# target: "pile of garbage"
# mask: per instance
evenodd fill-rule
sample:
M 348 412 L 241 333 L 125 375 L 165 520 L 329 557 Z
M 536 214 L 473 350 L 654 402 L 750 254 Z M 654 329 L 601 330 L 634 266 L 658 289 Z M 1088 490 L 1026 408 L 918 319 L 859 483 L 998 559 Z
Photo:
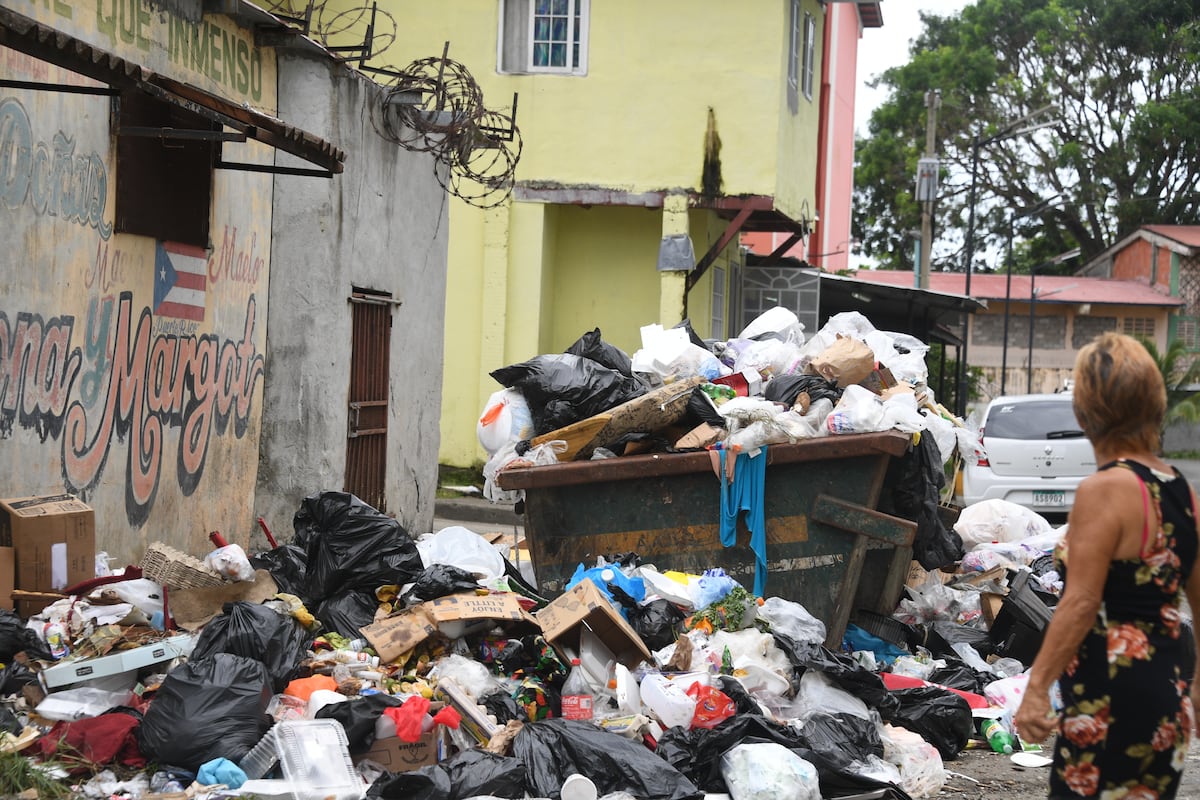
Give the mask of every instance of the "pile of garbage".
M 1000 753 L 1022 750 L 1009 725 L 1060 584 L 1047 557 L 1061 531 L 1008 503 L 961 517 L 957 529 L 969 549 L 957 572 L 925 573 L 914 564 L 909 590 L 892 617 L 858 613 L 841 642 L 827 643 L 827 626 L 795 601 L 752 594 L 718 568 L 694 575 L 659 570 L 630 553 L 581 564 L 563 595 L 548 601 L 522 579 L 504 551 L 468 529 L 453 527 L 413 539 L 399 523 L 344 492 L 308 496 L 296 514 L 292 541 L 249 557 L 230 544 L 199 560 L 168 553 L 169 566 L 144 564 L 93 580 L 24 622 L 12 612 L 0 612 L 0 745 L 78 797 L 294 797 L 463 799 L 477 796 L 681 800 L 722 793 L 734 798 L 916 798 L 936 796 L 946 781 L 944 762 L 984 740 Z M 215 585 L 196 578 L 222 569 Z
M 544 354 L 490 373 L 504 387 L 488 399 L 477 426 L 478 439 L 491 456 L 485 468 L 485 496 L 496 502 L 519 502 L 521 491 L 498 487 L 496 475 L 511 465 L 527 466 L 655 452 L 679 452 L 707 448 L 749 453 L 764 445 L 843 434 L 891 430 L 928 434 L 940 465 L 957 451 L 973 459 L 979 447 L 977 437 L 937 401 L 927 382 L 927 344 L 908 334 L 880 331 L 858 311 L 836 314 L 810 338 L 793 312 L 777 306 L 763 313 L 732 339 L 711 342 L 699 338 L 686 320 L 670 330 L 656 324 L 641 328 L 642 347 L 631 357 L 603 339 L 599 328 L 584 334 L 562 354 Z

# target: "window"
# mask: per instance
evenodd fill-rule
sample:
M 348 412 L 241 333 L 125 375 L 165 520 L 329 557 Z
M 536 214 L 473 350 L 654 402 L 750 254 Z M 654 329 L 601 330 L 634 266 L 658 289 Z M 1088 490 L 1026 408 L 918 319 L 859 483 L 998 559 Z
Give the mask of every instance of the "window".
M 789 36 L 787 73 L 788 83 L 788 100 L 790 109 L 794 114 L 798 109 L 798 100 L 800 65 L 801 31 L 800 0 L 791 0 L 790 7 Z
M 1155 336 L 1155 320 L 1151 318 L 1126 317 L 1123 321 L 1123 332 L 1128 335 L 1137 337 L 1152 338 Z
M 589 0 L 502 0 L 498 49 L 498 71 L 505 73 L 526 73 L 543 72 L 573 75 L 586 75 L 587 55 L 587 36 Z
M 116 187 L 115 230 L 201 247 L 208 247 L 214 161 L 219 145 L 212 139 L 219 134 L 219 126 L 197 113 L 156 99 L 138 89 L 123 91 L 115 103 L 115 114 L 118 122 Z
M 804 17 L 803 40 L 803 63 L 801 88 L 806 99 L 813 100 L 813 94 L 815 49 L 815 19 L 812 14 L 805 12 Z
M 1179 316 L 1177 323 L 1176 338 L 1183 342 L 1189 352 L 1195 352 L 1200 350 L 1200 321 L 1197 317 L 1185 316 Z
M 717 339 L 725 339 L 725 307 L 726 277 L 724 268 L 715 266 L 711 268 L 712 281 L 711 304 L 711 316 L 710 337 Z

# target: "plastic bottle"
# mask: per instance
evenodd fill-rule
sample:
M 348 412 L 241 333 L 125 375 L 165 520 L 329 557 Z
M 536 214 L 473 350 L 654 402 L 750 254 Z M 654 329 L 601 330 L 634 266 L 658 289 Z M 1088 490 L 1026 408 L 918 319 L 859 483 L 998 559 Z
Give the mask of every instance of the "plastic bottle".
M 571 658 L 572 669 L 561 691 L 561 700 L 562 718 L 567 719 L 591 721 L 594 715 L 594 697 L 590 686 L 583 672 L 579 658 Z
M 986 719 L 981 725 L 981 733 L 987 741 L 992 750 L 997 753 L 1010 754 L 1014 752 L 1014 739 L 1012 735 L 998 720 Z

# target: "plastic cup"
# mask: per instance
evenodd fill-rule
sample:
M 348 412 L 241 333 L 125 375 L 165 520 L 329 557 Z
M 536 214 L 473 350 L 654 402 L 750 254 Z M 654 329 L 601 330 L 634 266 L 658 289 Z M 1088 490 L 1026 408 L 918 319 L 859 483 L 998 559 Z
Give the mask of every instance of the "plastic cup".
M 591 780 L 583 775 L 576 773 L 567 777 L 560 790 L 561 800 L 597 800 L 598 794 L 597 788 Z

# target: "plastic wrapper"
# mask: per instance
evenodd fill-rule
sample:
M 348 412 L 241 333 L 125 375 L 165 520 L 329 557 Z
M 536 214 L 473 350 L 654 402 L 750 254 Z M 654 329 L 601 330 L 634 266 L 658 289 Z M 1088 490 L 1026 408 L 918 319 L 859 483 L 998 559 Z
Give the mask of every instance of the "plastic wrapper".
M 601 795 L 623 790 L 642 800 L 697 800 L 701 792 L 686 776 L 639 743 L 599 729 L 588 723 L 569 720 L 551 719 L 526 724 L 513 740 L 513 755 L 525 764 L 529 794 L 542 797 L 555 797 L 568 775 L 578 772 L 593 781 Z
M 790 800 L 821 800 L 818 772 L 814 766 L 782 745 L 773 742 L 736 745 L 721 757 L 721 771 L 732 800 L 779 800 L 784 797 Z
M 801 680 L 796 699 L 800 714 L 798 718 L 804 721 L 816 714 L 825 713 L 849 714 L 867 720 L 871 718 L 870 710 L 863 701 L 846 691 L 834 685 L 831 680 L 822 673 L 815 670 L 807 670 Z
M 175 765 L 194 772 L 204 763 L 221 756 L 238 764 L 270 727 L 271 719 L 265 712 L 272 695 L 267 669 L 260 661 L 224 653 L 218 653 L 206 658 L 195 658 L 169 672 L 147 710 L 137 733 L 139 749 L 144 756 L 157 763 Z
M 697 681 L 688 688 L 686 694 L 695 701 L 695 709 L 691 724 L 692 728 L 713 728 L 733 716 L 736 712 L 736 704 L 728 695 L 716 688 Z
M 501 368 L 490 373 L 492 377 L 505 387 L 518 389 L 527 401 L 532 412 L 536 434 L 541 435 L 601 413 L 644 394 L 648 387 L 636 378 L 624 375 L 593 360 L 569 354 L 539 355 L 527 361 Z
M 566 349 L 566 353 L 588 358 L 622 375 L 633 377 L 631 358 L 623 350 L 603 340 L 599 327 L 583 334 L 580 338 Z
M 685 328 L 663 329 L 658 323 L 641 327 L 642 347 L 632 355 L 632 368 L 635 373 L 646 377 L 656 386 L 697 376 L 710 380 L 729 373 L 730 369 L 721 363 L 715 355 L 707 349 L 692 342 Z
M 421 573 L 423 566 L 415 545 L 399 522 L 383 514 L 350 493 L 330 491 L 307 496 L 293 519 L 298 538 L 306 542 L 307 594 L 299 595 L 307 601 L 319 602 L 332 595 L 349 589 L 372 591 L 383 585 L 408 583 Z
M 751 369 L 756 370 L 767 380 L 799 373 L 803 368 L 802 352 L 798 344 L 774 339 L 763 340 L 733 340 L 727 345 L 737 353 L 732 367 L 735 372 Z
M 914 798 L 927 798 L 937 796 L 944 787 L 946 776 L 942 759 L 936 748 L 927 742 L 918 734 L 903 728 L 884 724 L 881 736 L 884 746 L 884 758 L 898 767 L 900 775 L 899 785 Z
M 204 562 L 209 569 L 232 581 L 253 581 L 255 576 L 254 569 L 241 546 L 236 544 L 229 544 L 212 551 L 205 557 Z
M 744 339 L 761 339 L 772 338 L 798 345 L 804 344 L 804 326 L 792 310 L 779 306 L 775 306 L 763 312 L 743 328 L 737 338 Z
M 971 709 L 966 700 L 949 690 L 932 686 L 916 688 L 899 690 L 893 693 L 900 703 L 899 709 L 883 715 L 885 721 L 908 729 L 918 734 L 937 749 L 943 759 L 952 761 L 966 745 L 975 730 Z
M 824 642 L 826 635 L 826 628 L 823 622 L 808 612 L 801 604 L 778 597 L 767 597 L 759 608 L 758 618 L 767 622 L 773 631 L 778 631 L 786 635 L 796 642 L 818 644 Z
M 854 384 L 845 387 L 843 395 L 827 419 L 826 424 L 829 431 L 835 434 L 858 433 L 878 431 L 887 429 L 884 423 L 884 406 L 880 397 L 864 387 Z
M 439 660 L 431 673 L 438 681 L 448 680 L 452 681 L 465 691 L 472 699 L 477 699 L 498 690 L 499 686 L 495 678 L 484 665 L 471 658 L 453 654 Z
M 195 659 L 204 659 L 220 652 L 257 660 L 264 664 L 275 692 L 282 692 L 294 675 L 297 665 L 307 654 L 311 637 L 293 617 L 281 615 L 265 605 L 243 602 L 224 603 L 223 612 L 205 625 L 196 641 L 191 657 Z
M 479 442 L 490 455 L 494 453 L 506 444 L 532 438 L 535 434 L 531 411 L 523 395 L 517 389 L 502 389 L 492 394 L 486 403 L 477 424 L 476 432 Z
M 361 638 L 361 628 L 371 624 L 379 607 L 379 602 L 374 593 L 360 590 L 351 590 L 334 595 L 320 603 L 315 614 L 326 630 L 335 632 L 350 639 Z
M 518 455 L 518 443 L 507 444 L 494 454 L 484 466 L 483 473 L 485 481 L 483 493 L 485 498 L 495 503 L 515 503 L 524 499 L 524 490 L 503 490 L 496 484 L 496 477 L 500 471 L 513 464 L 528 466 L 552 465 L 558 463 L 558 455 L 566 452 L 568 445 L 564 440 L 551 440 L 529 448 Z

